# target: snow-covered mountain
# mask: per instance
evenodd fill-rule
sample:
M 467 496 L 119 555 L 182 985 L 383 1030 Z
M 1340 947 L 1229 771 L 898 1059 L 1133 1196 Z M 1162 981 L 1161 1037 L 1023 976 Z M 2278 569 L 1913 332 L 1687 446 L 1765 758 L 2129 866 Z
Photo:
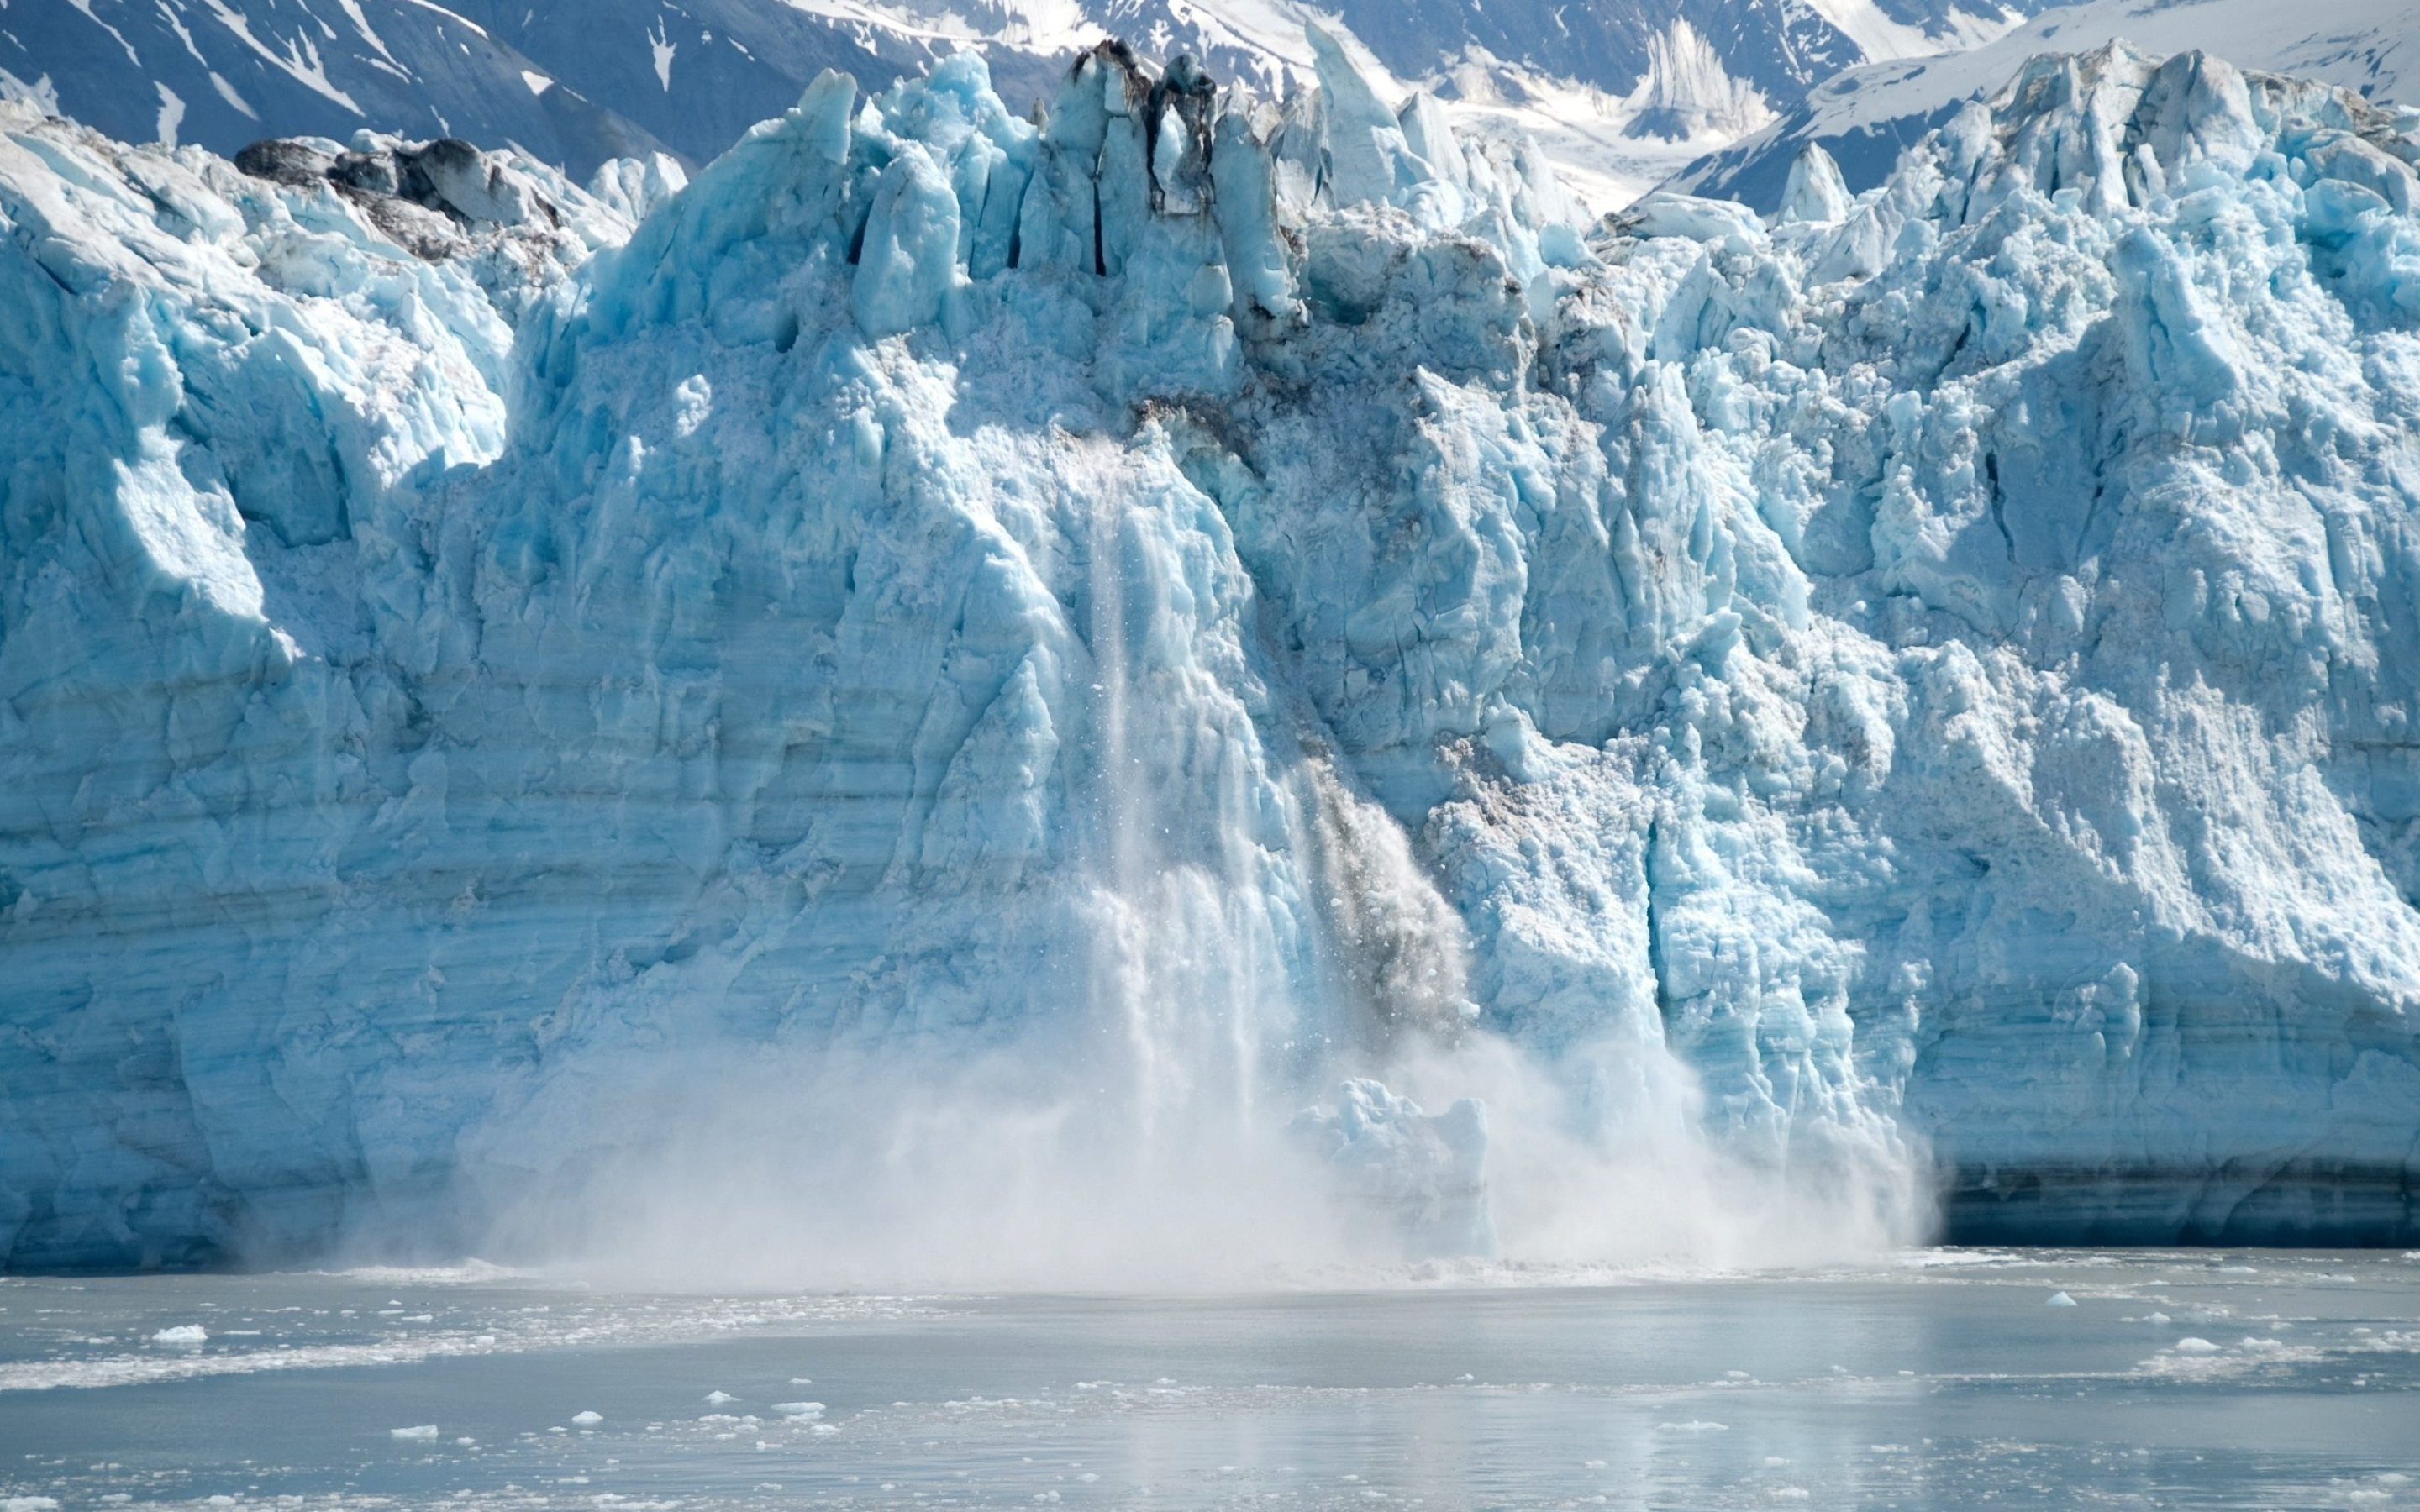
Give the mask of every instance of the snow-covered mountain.
M 13 1264 L 141 1263 L 304 1248 L 346 1232 L 457 1244 L 500 1212 L 794 1257 L 857 1243 L 880 1275 L 930 1247 L 1110 1246 L 1124 1227 L 1192 1256 L 1294 1253 L 1377 1209 L 1410 1249 L 1537 1258 L 1759 1254 L 1783 1231 L 1916 1233 L 1933 1178 L 1968 1237 L 2412 1240 L 2420 1100 L 2420 136 L 2355 96 L 2186 54 L 2157 67 L 2120 48 L 2038 61 L 1996 106 L 1962 109 L 1861 202 L 1811 153 L 1771 225 L 1734 204 L 1660 195 L 1596 229 L 1520 144 L 1454 132 L 1428 96 L 1391 111 L 1342 47 L 1312 38 L 1319 90 L 1274 106 L 1087 51 L 1032 125 L 964 57 L 874 98 L 830 75 L 683 187 L 671 164 L 612 163 L 584 192 L 535 161 L 396 140 L 172 155 L 7 106 L 0 188 L 0 1252 Z
M 1675 191 L 1740 199 L 1768 213 L 1779 204 L 1800 149 L 1810 141 L 1824 147 L 1854 193 L 1882 183 L 1904 149 L 1954 115 L 1969 100 L 1988 97 L 2014 77 L 2026 60 L 2044 52 L 2090 50 L 2120 39 L 2156 57 L 2197 48 L 2245 66 L 2315 78 L 2353 90 L 2376 102 L 2420 106 L 2420 9 L 2401 0 L 2333 0 L 2307 6 L 2282 5 L 2273 0 L 2094 0 L 2080 6 L 2045 11 L 2028 23 L 1965 52 L 1908 61 L 1882 61 L 1849 69 L 1814 90 L 1776 120 L 1669 179 Z
M 721 153 L 751 124 L 787 108 L 821 69 L 839 68 L 873 89 L 965 46 L 980 49 L 1013 111 L 1051 96 L 1069 54 L 1112 34 L 1162 61 L 1189 50 L 1218 78 L 1250 80 L 1266 94 L 1311 74 L 1303 23 L 1318 17 L 1350 39 L 1389 97 L 1429 80 L 1460 119 L 1507 119 L 1539 137 L 1608 209 L 1691 160 L 1794 107 L 1809 85 L 1852 64 L 1968 44 L 2005 27 L 2014 13 L 1983 0 L 1347 0 L 1333 12 L 1295 0 L 586 0 L 577 4 L 411 0 L 29 0 L 0 16 L 0 86 L 127 141 L 184 140 L 227 155 L 261 137 L 313 134 L 345 141 L 358 129 L 512 147 L 583 178 L 603 160 L 665 147 L 695 164 Z

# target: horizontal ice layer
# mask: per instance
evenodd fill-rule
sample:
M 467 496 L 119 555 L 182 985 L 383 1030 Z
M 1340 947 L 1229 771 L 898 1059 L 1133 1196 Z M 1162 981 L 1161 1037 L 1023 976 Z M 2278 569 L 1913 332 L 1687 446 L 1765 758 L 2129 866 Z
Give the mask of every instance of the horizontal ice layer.
M 440 1233 L 645 1138 L 640 1113 L 697 1057 L 814 1066 L 842 1049 L 908 1068 L 1004 1046 L 1042 1083 L 1078 1074 L 1139 1148 L 1174 1128 L 1267 1129 L 1414 1034 L 1505 1036 L 1557 1068 L 1580 1133 L 1680 1120 L 1797 1185 L 1854 1188 L 1935 1160 L 1960 1232 L 2121 1238 L 2408 1235 L 2420 1117 L 2420 770 L 2412 746 L 2420 256 L 2411 137 L 2354 98 L 2202 59 L 2050 58 L 1941 131 L 1879 192 L 1855 202 L 1810 158 L 1783 224 L 1674 197 L 1586 240 L 1533 154 L 1457 141 L 1417 99 L 1389 123 L 1326 52 L 1322 90 L 1268 106 L 1156 74 L 1107 47 L 1080 58 L 1042 123 L 1009 116 L 971 58 L 868 101 L 833 76 L 596 253 L 470 226 L 479 252 L 421 261 L 347 199 L 13 116 L 0 182 L 8 220 L 6 579 L 0 579 L 1 1220 L 13 1264 L 117 1263 L 316 1242 L 350 1225 Z

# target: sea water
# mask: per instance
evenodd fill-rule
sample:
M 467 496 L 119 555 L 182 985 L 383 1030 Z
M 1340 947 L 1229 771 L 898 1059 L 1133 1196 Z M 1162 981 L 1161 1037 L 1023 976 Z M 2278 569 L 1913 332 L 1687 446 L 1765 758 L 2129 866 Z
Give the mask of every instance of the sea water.
M 1075 1507 L 2420 1507 L 2420 1255 L 1933 1251 L 1789 1273 L 1597 1276 L 1497 1270 L 1422 1271 L 1352 1290 L 1300 1276 L 1243 1295 L 722 1296 L 635 1293 L 495 1269 L 0 1280 L 0 1505 L 18 1512 L 111 1505 L 520 1508 Z

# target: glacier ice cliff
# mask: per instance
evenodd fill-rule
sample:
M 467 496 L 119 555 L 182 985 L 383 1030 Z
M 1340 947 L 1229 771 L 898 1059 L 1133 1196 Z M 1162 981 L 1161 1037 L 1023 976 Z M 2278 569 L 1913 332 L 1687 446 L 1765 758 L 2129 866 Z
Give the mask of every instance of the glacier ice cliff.
M 12 1265 L 189 1263 L 380 1235 L 460 1244 L 514 1204 L 610 1172 L 733 1086 L 787 1082 L 805 1119 L 868 1067 L 1016 1097 L 1099 1162 L 1251 1145 L 1345 1082 L 1340 1109 L 1302 1116 L 1370 1193 L 1410 1182 L 1484 1249 L 1470 1182 L 1539 1179 L 1497 1103 L 1428 1119 L 1373 1074 L 1444 1108 L 1484 1051 L 1535 1071 L 1571 1149 L 1705 1149 L 1727 1169 L 1916 1225 L 1930 1180 L 1953 1234 L 1987 1238 L 2408 1240 L 2420 1227 L 2420 141 L 2353 96 L 2203 57 L 2051 56 L 1945 125 L 1862 197 L 1810 157 L 1771 224 L 1735 205 L 1664 194 L 1590 227 L 1519 144 L 1460 141 L 1425 97 L 1392 110 L 1319 38 L 1320 86 L 1274 103 L 1096 48 L 1034 121 L 1007 113 L 971 55 L 870 99 L 830 73 L 698 175 L 610 162 L 588 193 L 528 161 L 384 140 L 287 144 L 238 168 L 194 149 L 135 148 L 8 106 L 0 174 L 0 1254 Z

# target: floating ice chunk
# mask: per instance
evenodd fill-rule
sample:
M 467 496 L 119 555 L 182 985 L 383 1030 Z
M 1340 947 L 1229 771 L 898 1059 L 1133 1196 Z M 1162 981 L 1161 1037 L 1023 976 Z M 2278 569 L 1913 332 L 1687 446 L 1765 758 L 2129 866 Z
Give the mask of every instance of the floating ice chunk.
M 437 1425 L 422 1425 L 391 1428 L 391 1438 L 401 1441 L 434 1441 L 438 1436 L 439 1430 Z
M 2079 1305 L 2064 1289 L 2054 1292 L 2047 1300 L 2045 1305 L 2053 1307 L 2073 1307 Z
M 1669 1422 L 1658 1424 L 1658 1431 L 1683 1433 L 1700 1433 L 1728 1431 L 1728 1425 L 1705 1420 L 1691 1420 L 1686 1422 L 1673 1423 Z
M 2187 1336 L 2179 1340 L 2173 1347 L 2176 1353 L 2191 1355 L 2209 1355 L 2220 1352 L 2221 1347 L 2204 1338 L 2196 1336 Z
M 150 1336 L 153 1343 L 174 1346 L 199 1346 L 209 1338 L 208 1331 L 198 1324 L 186 1324 L 163 1328 Z
M 0 1512 L 58 1512 L 61 1504 L 54 1498 L 38 1495 L 25 1495 L 0 1498 Z
M 2151 1324 L 2164 1325 L 2172 1321 L 2171 1318 L 2164 1312 L 2155 1311 L 2144 1317 L 2142 1321 Z
M 799 1419 L 820 1417 L 825 1412 L 825 1404 L 812 1400 L 773 1404 L 773 1410 L 788 1417 Z
M 707 1394 L 704 1399 L 712 1404 L 721 1405 L 738 1400 L 737 1396 L 718 1389 Z
M 811 1385 L 814 1383 L 811 1378 L 790 1378 L 789 1384 L 796 1385 Z
M 593 1426 L 603 1421 L 602 1415 L 595 1411 L 582 1411 L 573 1415 L 569 1422 L 578 1426 Z

